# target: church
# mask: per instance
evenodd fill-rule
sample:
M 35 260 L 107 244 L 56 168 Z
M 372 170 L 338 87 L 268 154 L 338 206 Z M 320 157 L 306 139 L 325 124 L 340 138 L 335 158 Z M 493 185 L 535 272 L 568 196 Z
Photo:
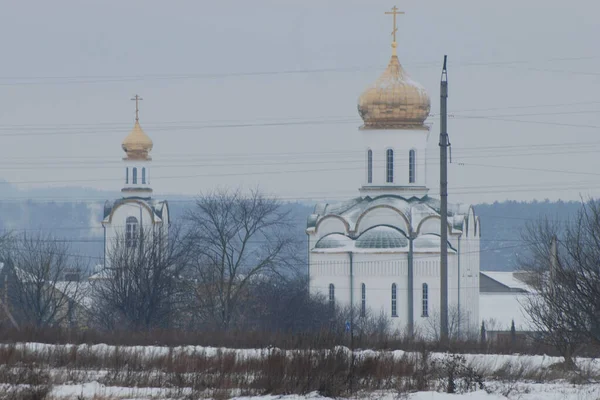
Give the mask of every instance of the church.
M 122 148 L 125 153 L 124 161 L 124 184 L 121 190 L 123 197 L 114 201 L 105 202 L 102 224 L 104 228 L 104 268 L 108 267 L 107 260 L 117 238 L 123 238 L 127 247 L 133 248 L 137 246 L 141 233 L 155 233 L 159 231 L 164 235 L 168 235 L 169 223 L 169 209 L 167 201 L 156 200 L 152 196 L 152 190 L 150 182 L 150 164 L 152 160 L 150 153 L 153 147 L 153 143 L 149 136 L 142 130 L 139 121 L 139 103 L 141 99 L 137 94 L 133 99 L 136 103 L 136 110 L 134 127 L 122 143 Z
M 358 112 L 364 123 L 359 129 L 363 140 L 364 158 L 363 183 L 356 198 L 333 204 L 317 204 L 307 223 L 310 293 L 323 295 L 333 307 L 353 306 L 358 312 L 357 319 L 369 312 L 376 316 L 383 314 L 388 318 L 393 331 L 427 336 L 439 331 L 440 317 L 440 201 L 428 195 L 427 179 L 427 146 L 432 126 L 426 121 L 430 111 L 430 96 L 420 84 L 411 79 L 400 63 L 397 55 L 396 28 L 397 8 L 393 8 L 394 26 L 391 58 L 385 72 L 358 98 Z M 447 226 L 448 240 L 448 298 L 451 335 L 477 331 L 479 324 L 479 253 L 480 223 L 471 205 L 449 205 Z M 435 162 L 429 168 L 439 168 Z

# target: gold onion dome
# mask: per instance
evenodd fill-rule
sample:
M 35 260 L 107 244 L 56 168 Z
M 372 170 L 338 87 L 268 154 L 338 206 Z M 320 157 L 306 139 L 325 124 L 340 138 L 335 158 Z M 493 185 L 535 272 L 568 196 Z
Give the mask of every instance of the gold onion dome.
M 128 136 L 126 137 L 122 143 L 122 147 L 129 159 L 149 159 L 149 153 L 153 147 L 153 143 L 149 136 L 143 131 L 138 121 L 136 120 L 134 127 Z
M 358 101 L 358 111 L 364 122 L 364 128 L 401 128 L 422 127 L 430 111 L 430 99 L 425 89 L 418 83 L 411 79 L 402 67 L 395 52 L 395 43 L 393 43 L 393 54 L 387 68 L 374 84 L 361 94 Z

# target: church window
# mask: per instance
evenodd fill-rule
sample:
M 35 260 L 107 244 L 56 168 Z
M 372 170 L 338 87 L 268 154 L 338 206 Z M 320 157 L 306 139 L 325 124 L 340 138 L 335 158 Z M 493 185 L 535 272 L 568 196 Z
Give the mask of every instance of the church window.
M 131 216 L 126 219 L 126 247 L 131 248 L 135 248 L 137 243 L 138 235 L 138 222 L 137 218 Z
M 126 167 L 126 182 L 124 183 L 128 184 L 129 182 L 129 169 L 130 168 Z
M 416 157 L 415 151 L 416 150 L 412 149 L 409 152 L 409 183 L 415 183 Z
M 331 308 L 333 308 L 335 303 L 335 288 L 333 284 L 329 284 L 329 304 Z
M 133 184 L 137 184 L 137 168 L 134 167 L 132 173 L 132 182 Z
M 388 149 L 386 153 L 386 182 L 389 183 L 393 183 L 394 179 L 393 175 L 394 163 L 394 156 L 393 151 L 392 149 Z
M 361 305 L 360 316 L 363 317 L 366 315 L 366 285 L 363 283 L 361 286 Z
M 393 282 L 391 289 L 391 301 L 392 299 L 391 307 L 391 311 L 392 317 L 396 317 L 398 316 L 397 311 L 397 285 Z
M 373 166 L 372 151 L 373 150 L 369 149 L 367 155 L 367 161 L 368 183 L 372 183 L 373 171 Z
M 422 317 L 428 317 L 428 286 L 425 282 L 422 285 Z
M 144 166 L 142 169 L 142 184 L 146 184 L 146 170 Z

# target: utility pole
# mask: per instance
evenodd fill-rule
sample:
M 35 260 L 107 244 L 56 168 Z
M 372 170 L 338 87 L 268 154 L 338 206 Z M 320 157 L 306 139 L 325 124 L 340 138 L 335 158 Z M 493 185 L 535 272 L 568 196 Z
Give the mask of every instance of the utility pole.
M 447 108 L 448 86 L 446 64 L 447 57 L 445 54 L 441 78 L 440 97 L 441 97 L 440 112 L 441 124 L 439 144 L 440 148 L 440 189 L 441 205 L 440 210 L 441 222 L 440 231 L 441 237 L 440 242 L 441 246 L 440 251 L 440 293 L 441 297 L 440 306 L 441 310 L 440 321 L 440 331 L 442 343 L 446 344 L 448 340 L 448 265 L 447 245 L 448 241 L 447 235 L 448 231 L 447 192 L 447 151 L 450 144 L 447 131 Z

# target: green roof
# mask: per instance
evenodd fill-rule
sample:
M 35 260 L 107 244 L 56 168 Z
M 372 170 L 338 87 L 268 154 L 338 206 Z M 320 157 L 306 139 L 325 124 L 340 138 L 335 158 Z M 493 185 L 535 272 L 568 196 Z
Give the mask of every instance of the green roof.
M 408 246 L 408 240 L 403 232 L 395 228 L 388 226 L 377 226 L 367 230 L 359 236 L 354 245 L 358 248 L 380 249 L 387 248 L 403 248 Z

